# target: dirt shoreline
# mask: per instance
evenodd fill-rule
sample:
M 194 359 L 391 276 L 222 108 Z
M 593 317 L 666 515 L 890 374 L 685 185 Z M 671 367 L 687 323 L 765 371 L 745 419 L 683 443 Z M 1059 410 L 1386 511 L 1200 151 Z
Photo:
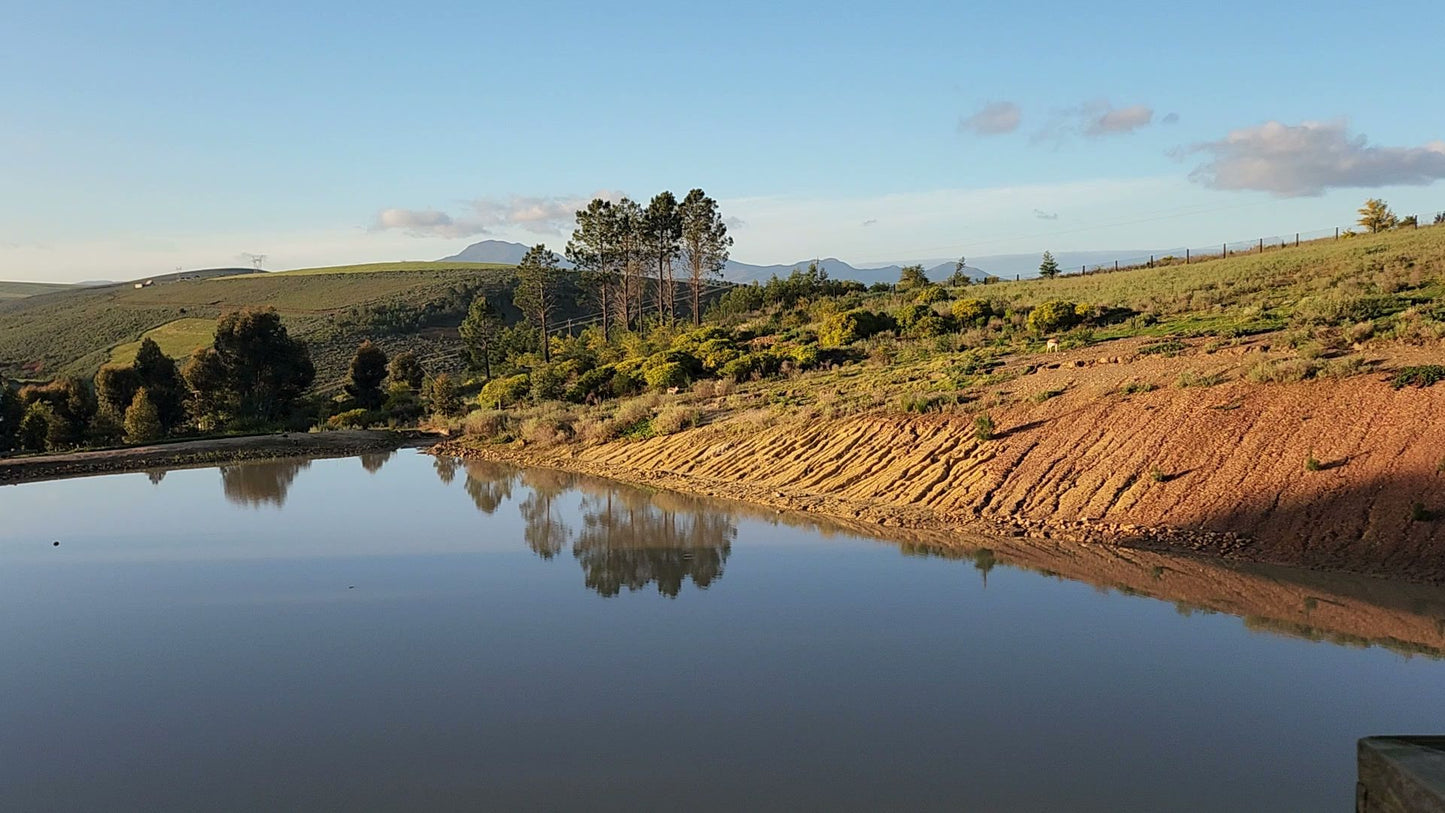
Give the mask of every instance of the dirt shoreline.
M 0 460 L 0 486 L 91 475 L 217 465 L 242 461 L 300 457 L 343 457 L 398 448 L 408 445 L 426 445 L 433 441 L 432 437 L 415 433 L 363 430 L 346 430 L 320 433 L 291 433 L 214 438 L 137 447 L 77 452 Z
M 491 444 L 465 439 L 442 442 L 437 453 L 546 467 L 878 526 L 1095 544 L 1445 585 L 1445 390 L 1397 391 L 1377 381 L 1361 379 L 1264 387 L 1238 383 L 1209 388 L 1160 390 L 1120 400 L 1082 391 L 997 409 L 998 433 L 981 441 L 967 416 L 874 413 L 830 419 L 757 422 L 734 418 L 665 436 L 586 447 L 574 444 L 547 447 Z

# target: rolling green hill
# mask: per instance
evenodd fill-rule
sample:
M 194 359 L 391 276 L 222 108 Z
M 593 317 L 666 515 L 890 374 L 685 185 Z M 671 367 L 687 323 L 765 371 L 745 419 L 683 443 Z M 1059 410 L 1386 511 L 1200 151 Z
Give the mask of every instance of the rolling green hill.
M 405 346 L 428 354 L 456 347 L 455 330 L 475 294 L 486 293 L 512 318 L 510 287 L 512 273 L 509 267 L 450 263 L 408 263 L 302 270 L 280 273 L 156 277 L 153 285 L 137 289 L 130 283 L 90 288 L 68 288 L 0 302 L 0 371 L 25 378 L 47 378 L 64 374 L 91 375 L 102 365 L 125 354 L 122 345 L 139 341 L 144 333 L 181 320 L 213 319 L 226 311 L 250 306 L 275 307 L 290 330 L 311 345 L 320 381 L 341 374 L 351 351 L 364 338 L 373 338 L 390 350 Z
M 19 299 L 41 294 L 65 290 L 73 287 L 67 284 L 57 283 L 15 282 L 0 281 L 0 301 Z

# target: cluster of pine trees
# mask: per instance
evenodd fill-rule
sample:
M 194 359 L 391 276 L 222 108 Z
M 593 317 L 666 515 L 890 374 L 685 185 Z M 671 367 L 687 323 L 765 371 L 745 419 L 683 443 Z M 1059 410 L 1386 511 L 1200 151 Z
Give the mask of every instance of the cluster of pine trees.
M 722 274 L 733 241 L 717 202 L 700 189 L 692 189 L 680 202 L 670 190 L 656 194 L 646 206 L 625 197 L 616 203 L 598 197 L 576 213 L 576 226 L 564 252 L 577 274 L 563 274 L 560 257 L 543 243 L 533 246 L 519 263 L 513 303 L 530 325 L 529 336 L 505 328 L 499 309 L 482 297 L 474 301 L 460 330 L 471 368 L 491 378 L 493 361 L 529 352 L 540 352 L 544 363 L 551 363 L 549 342 L 542 339 L 554 329 L 558 312 L 570 301 L 583 301 L 596 307 L 603 336 L 613 336 L 614 330 L 637 331 L 648 321 L 658 325 L 678 321 L 678 304 L 685 289 L 688 315 L 694 325 L 701 325 L 706 288 Z

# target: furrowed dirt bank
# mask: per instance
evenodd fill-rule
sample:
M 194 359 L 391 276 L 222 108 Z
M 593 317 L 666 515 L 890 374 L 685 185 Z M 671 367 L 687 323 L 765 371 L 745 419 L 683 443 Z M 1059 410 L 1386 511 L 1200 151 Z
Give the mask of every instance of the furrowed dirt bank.
M 1197 553 L 1244 560 L 1445 583 L 1445 387 L 1395 390 L 1375 375 L 1349 379 L 1263 385 L 1238 381 L 1211 387 L 1169 388 L 1118 398 L 1080 391 L 1038 402 L 1016 402 L 991 411 L 998 428 L 993 440 L 977 440 L 970 416 L 867 415 L 835 419 L 756 421 L 742 416 L 665 437 L 590 447 L 529 448 L 449 442 L 437 451 L 537 464 L 889 526 L 964 530 Z
M 148 446 L 0 460 L 0 485 L 98 474 L 211 465 L 250 460 L 292 457 L 340 457 L 391 449 L 417 441 L 407 434 L 382 431 L 349 430 L 318 433 L 298 433 L 205 439 Z

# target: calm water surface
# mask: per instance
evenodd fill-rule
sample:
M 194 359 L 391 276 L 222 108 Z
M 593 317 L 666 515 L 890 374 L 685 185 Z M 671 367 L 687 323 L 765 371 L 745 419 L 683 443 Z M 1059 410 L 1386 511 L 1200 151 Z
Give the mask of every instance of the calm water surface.
M 109 476 L 0 488 L 0 808 L 7 810 L 590 809 L 1350 810 L 1356 738 L 1374 733 L 1445 732 L 1445 660 L 1253 632 L 1231 614 L 1183 614 L 1171 603 L 1010 568 L 982 554 L 961 560 L 902 555 L 900 547 L 745 508 L 536 471 L 440 461 L 405 450 L 392 455 Z

